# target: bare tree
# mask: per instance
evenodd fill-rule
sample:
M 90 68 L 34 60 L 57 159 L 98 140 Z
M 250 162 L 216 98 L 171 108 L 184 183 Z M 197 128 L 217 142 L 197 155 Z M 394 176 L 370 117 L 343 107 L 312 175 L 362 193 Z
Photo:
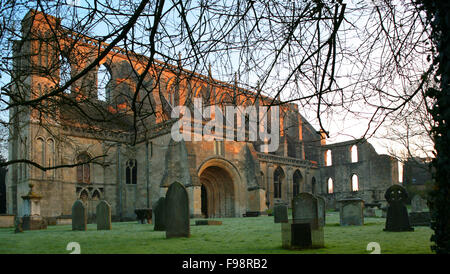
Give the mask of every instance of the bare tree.
M 273 99 L 270 105 L 296 102 L 305 115 L 315 120 L 323 131 L 329 133 L 329 121 L 348 118 L 368 120 L 363 136 L 371 137 L 388 117 L 403 114 L 410 101 L 418 96 L 431 71 L 425 57 L 428 34 L 422 24 L 422 15 L 411 3 L 363 2 L 349 6 L 339 1 L 226 1 L 125 1 L 95 1 L 91 4 L 80 1 L 71 1 L 69 5 L 60 1 L 49 2 L 39 1 L 33 2 L 9 1 L 1 7 L 2 19 L 1 40 L 4 56 L 1 68 L 2 76 L 2 111 L 15 111 L 8 122 L 5 118 L 2 123 L 8 126 L 21 111 L 35 110 L 40 121 L 51 120 L 57 123 L 54 109 L 62 104 L 92 127 L 99 122 L 107 123 L 119 119 L 131 119 L 133 125 L 134 143 L 138 132 L 149 125 L 149 116 L 160 115 L 149 94 L 162 87 L 157 86 L 162 70 L 184 69 L 186 78 L 199 74 L 206 75 L 231 83 L 237 80 L 240 87 L 255 91 L 256 96 L 269 96 Z M 71 91 L 88 90 L 99 80 L 89 72 L 105 63 L 105 59 L 118 48 L 122 49 L 119 53 L 140 66 L 132 66 L 124 79 L 132 78 L 137 83 L 129 88 L 135 91 L 121 94 L 114 98 L 116 105 L 127 102 L 127 111 L 112 113 L 103 111 L 105 106 L 88 96 L 84 98 L 65 96 Z M 49 45 L 54 56 L 51 63 L 35 69 L 49 79 L 51 84 L 44 93 L 26 97 L 28 90 L 23 77 L 24 71 L 14 71 L 13 40 L 22 41 L 41 38 L 42 46 Z M 28 31 L 21 32 L 20 21 L 31 8 L 49 15 L 42 23 L 50 25 L 52 18 L 62 18 L 57 27 L 50 27 L 45 37 L 36 38 Z M 89 39 L 98 48 L 94 55 L 83 52 L 79 45 Z M 60 68 L 71 68 L 70 72 L 59 72 Z M 15 48 L 21 48 L 21 42 L 16 42 Z M 25 67 L 25 74 L 31 70 Z

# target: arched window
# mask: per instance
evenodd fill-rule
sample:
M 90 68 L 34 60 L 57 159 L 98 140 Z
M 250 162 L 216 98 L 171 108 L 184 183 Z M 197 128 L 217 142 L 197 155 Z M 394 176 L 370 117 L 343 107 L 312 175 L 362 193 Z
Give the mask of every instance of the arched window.
M 59 73 L 60 79 L 60 85 L 61 87 L 65 85 L 71 78 L 71 66 L 69 62 L 67 57 L 60 55 L 59 62 L 60 60 L 60 75 Z M 71 90 L 71 89 L 70 85 L 68 88 L 64 90 L 64 93 L 70 94 Z
M 333 179 L 332 178 L 328 178 L 327 184 L 328 188 L 328 193 L 331 194 L 335 191 L 334 190 Z
M 55 148 L 55 143 L 53 139 L 49 139 L 47 140 L 46 153 L 46 163 L 47 167 L 51 167 L 55 166 L 56 153 Z M 55 169 L 54 169 L 47 171 L 47 175 L 52 178 L 54 178 L 55 174 Z
M 100 200 L 101 196 L 100 192 L 96 189 L 93 191 L 92 198 L 92 200 Z
M 78 165 L 77 168 L 77 182 L 80 183 L 90 183 L 90 163 L 88 163 L 90 160 L 90 156 L 85 153 L 81 153 L 77 158 L 77 163 L 81 165 Z
M 317 191 L 316 186 L 316 181 L 315 177 L 313 177 L 311 182 L 312 190 L 312 194 L 313 194 L 315 195 Z
M 131 159 L 126 162 L 126 184 L 137 184 L 137 162 L 135 159 Z
M 282 196 L 282 181 L 284 177 L 284 173 L 281 167 L 278 167 L 274 172 L 274 198 L 281 198 Z
M 358 162 L 358 153 L 357 146 L 355 145 L 353 145 L 350 150 L 351 156 L 351 162 L 354 163 Z
M 80 194 L 80 200 L 84 201 L 82 202 L 87 202 L 87 201 L 89 198 L 89 194 L 87 190 L 85 189 L 83 189 Z
M 110 101 L 110 90 L 111 72 L 109 68 L 103 64 L 99 67 L 97 74 L 97 99 L 101 101 Z
M 45 160 L 45 143 L 44 139 L 39 137 L 38 139 L 37 137 L 36 148 L 36 159 L 38 164 L 42 166 L 44 166 L 46 165 Z M 44 171 L 41 170 L 40 172 L 41 174 L 41 178 L 44 178 Z
M 303 179 L 301 172 L 298 170 L 296 170 L 293 175 L 293 197 L 296 197 L 300 192 L 300 184 Z
M 325 166 L 331 166 L 332 164 L 332 155 L 331 150 L 326 150 L 325 153 Z
M 353 174 L 351 178 L 351 183 L 352 191 L 359 191 L 359 180 L 357 175 L 355 174 Z

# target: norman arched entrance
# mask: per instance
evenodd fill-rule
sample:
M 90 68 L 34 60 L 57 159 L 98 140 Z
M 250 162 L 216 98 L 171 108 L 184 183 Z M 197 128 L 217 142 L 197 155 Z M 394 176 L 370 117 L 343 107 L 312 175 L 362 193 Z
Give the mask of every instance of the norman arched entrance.
M 225 168 L 217 166 L 208 166 L 201 171 L 199 175 L 200 182 L 202 186 L 201 189 L 201 212 L 204 217 L 212 218 L 223 217 L 235 217 L 235 198 L 234 183 L 231 175 Z

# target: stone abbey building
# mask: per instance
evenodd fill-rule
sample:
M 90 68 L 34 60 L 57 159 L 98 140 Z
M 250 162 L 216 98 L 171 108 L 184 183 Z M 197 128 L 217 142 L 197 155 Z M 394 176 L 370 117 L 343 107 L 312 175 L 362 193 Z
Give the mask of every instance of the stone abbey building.
M 201 98 L 204 105 L 231 106 L 266 106 L 272 104 L 273 98 L 256 96 L 256 92 L 241 87 L 236 83 L 221 82 L 208 75 L 201 75 L 178 66 L 155 61 L 142 82 L 139 76 L 146 68 L 149 58 L 113 47 L 106 56 L 102 57 L 98 66 L 88 67 L 109 44 L 69 31 L 62 26 L 59 19 L 36 11 L 30 11 L 22 21 L 23 40 L 15 42 L 14 64 L 17 81 L 10 87 L 17 100 L 25 98 L 30 104 L 15 106 L 10 112 L 11 130 L 9 145 L 9 160 L 28 159 L 46 167 L 57 166 L 69 166 L 45 171 L 23 162 L 9 166 L 6 182 L 7 213 L 21 216 L 23 212 L 22 196 L 28 192 L 30 183 L 34 183 L 34 191 L 42 195 L 41 214 L 45 217 L 69 216 L 75 199 L 83 199 L 92 215 L 99 200 L 110 202 L 115 221 L 135 219 L 135 208 L 150 208 L 166 191 L 170 184 L 177 181 L 185 186 L 189 196 L 191 217 L 237 217 L 249 212 L 264 213 L 276 203 L 283 202 L 290 204 L 291 199 L 300 192 L 308 192 L 325 197 L 329 207 L 336 207 L 335 201 L 347 197 L 361 197 L 366 201 L 383 200 L 383 193 L 389 185 L 398 183 L 398 169 L 396 160 L 385 155 L 378 155 L 372 146 L 364 139 L 335 144 L 326 144 L 322 134 L 315 129 L 300 115 L 296 104 L 284 104 L 279 107 L 279 146 L 276 152 L 260 152 L 261 141 L 250 139 L 248 133 L 245 140 L 173 141 L 171 129 L 176 120 L 170 117 L 173 106 L 184 105 L 192 109 L 192 98 Z M 63 68 L 73 76 L 88 68 L 88 73 L 74 81 L 65 92 L 52 93 L 64 84 Z M 99 75 L 102 71 L 109 75 L 107 84 L 102 87 Z M 234 130 L 241 128 L 241 124 L 235 122 Z M 209 119 L 201 119 L 201 126 Z

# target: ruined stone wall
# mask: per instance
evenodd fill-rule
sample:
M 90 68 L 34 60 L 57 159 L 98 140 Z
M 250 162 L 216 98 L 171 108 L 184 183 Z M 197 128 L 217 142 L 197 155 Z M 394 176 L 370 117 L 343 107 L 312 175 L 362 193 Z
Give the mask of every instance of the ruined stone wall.
M 326 197 L 331 208 L 336 208 L 338 200 L 349 197 L 357 197 L 361 198 L 366 202 L 370 203 L 376 200 L 380 201 L 385 200 L 383 196 L 385 191 L 390 185 L 398 183 L 398 168 L 397 161 L 392 157 L 385 155 L 378 155 L 372 146 L 365 139 L 326 145 L 322 147 L 321 160 L 321 193 Z M 357 148 L 357 161 L 352 163 L 351 149 L 355 144 Z M 352 176 L 356 174 L 358 181 L 358 190 L 353 192 L 352 183 Z M 331 151 L 332 158 L 331 165 L 327 167 L 326 160 L 326 150 Z M 328 193 L 328 181 L 330 177 L 333 181 L 333 193 Z

